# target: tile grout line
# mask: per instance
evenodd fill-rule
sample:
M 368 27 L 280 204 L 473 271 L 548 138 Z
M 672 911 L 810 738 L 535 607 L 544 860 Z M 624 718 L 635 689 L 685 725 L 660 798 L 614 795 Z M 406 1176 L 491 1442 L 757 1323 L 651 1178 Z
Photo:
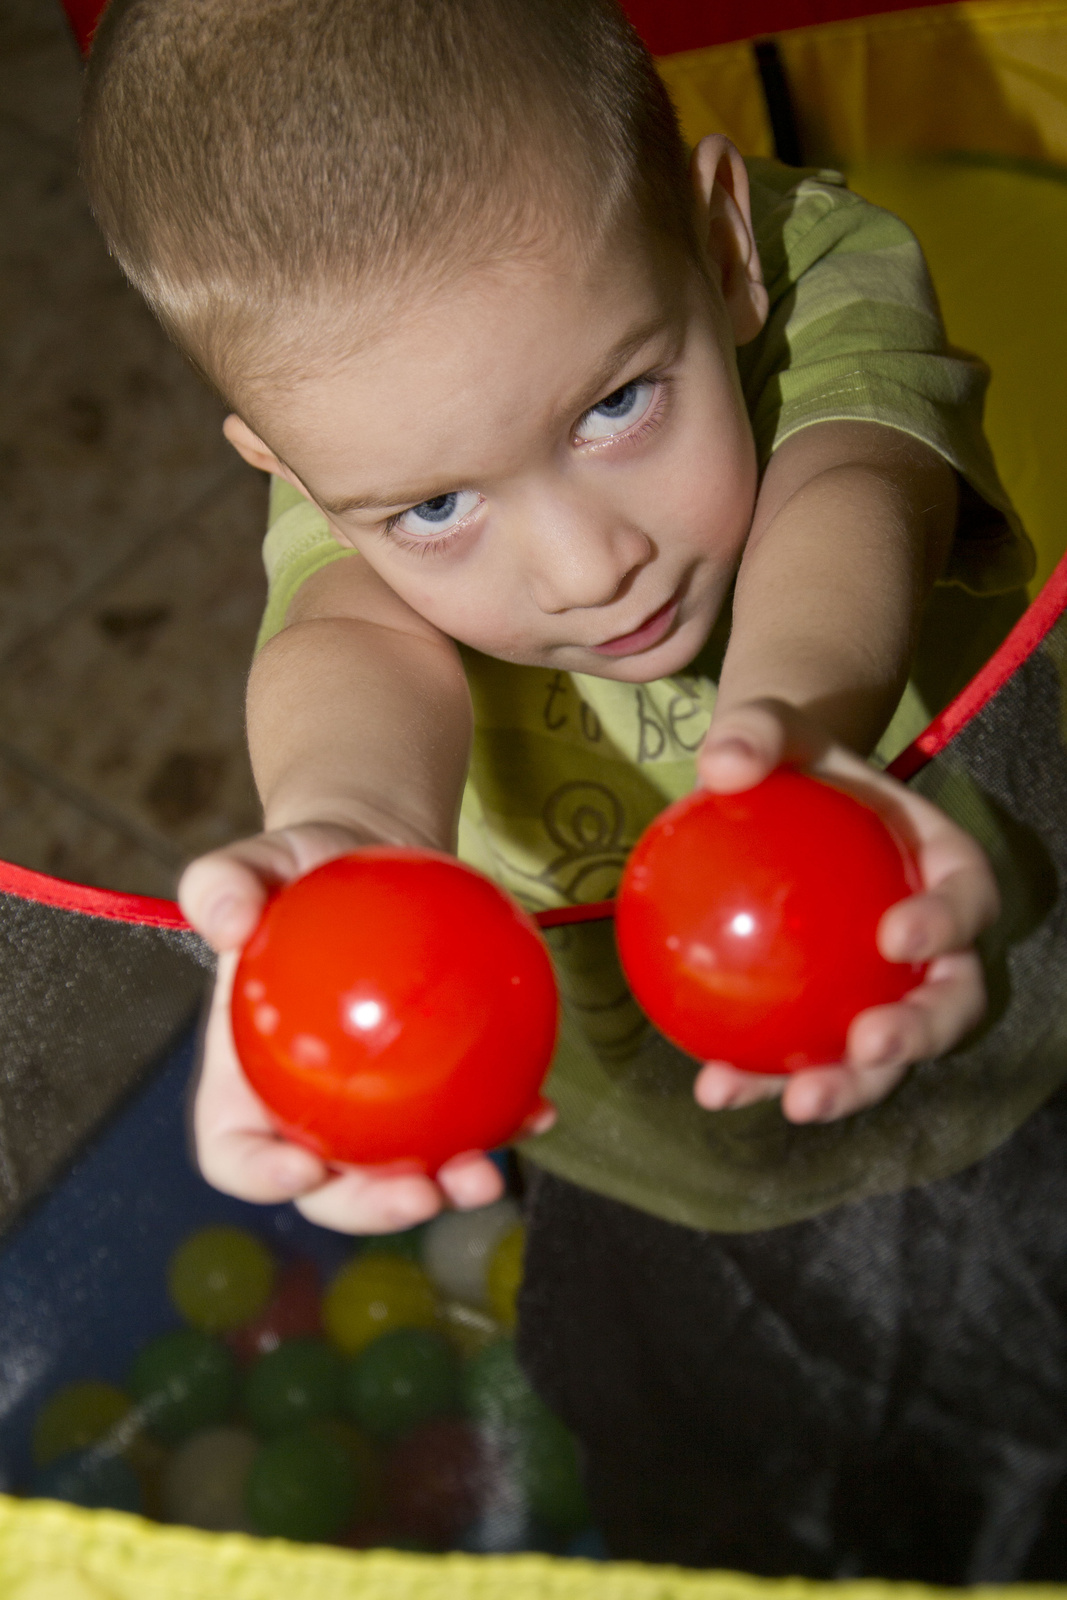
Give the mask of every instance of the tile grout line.
M 85 815 L 143 848 L 163 866 L 176 870 L 184 864 L 185 854 L 151 829 L 129 817 L 117 807 L 66 779 L 51 767 L 0 737 L 0 760 L 31 778 Z
M 138 539 L 136 543 L 112 564 L 73 595 L 46 621 L 39 624 L 17 640 L 0 654 L 0 672 L 13 668 L 23 654 L 29 652 L 48 635 L 60 628 L 89 605 L 96 596 L 125 576 L 149 554 L 155 544 L 176 532 L 181 523 L 199 515 L 209 504 L 227 488 L 231 480 L 236 481 L 247 469 L 237 461 L 227 464 L 196 497 L 161 523 L 156 523 Z

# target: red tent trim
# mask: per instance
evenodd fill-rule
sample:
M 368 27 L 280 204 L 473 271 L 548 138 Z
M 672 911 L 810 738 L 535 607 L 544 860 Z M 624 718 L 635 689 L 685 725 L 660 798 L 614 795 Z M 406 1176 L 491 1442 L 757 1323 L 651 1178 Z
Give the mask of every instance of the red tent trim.
M 620 0 L 626 12 L 652 54 L 660 56 L 755 38 L 809 26 L 930 6 L 938 0 L 818 0 L 670 0 Z
M 0 893 L 67 911 L 145 926 L 186 930 L 190 927 L 175 901 L 76 884 L 9 863 L 0 862 Z
M 997 650 L 960 693 L 930 724 L 926 730 L 889 765 L 888 772 L 901 781 L 906 781 L 946 748 L 950 742 L 984 707 L 1022 664 L 1038 647 L 1067 607 L 1067 558 L 1066 554 L 1059 562 L 1039 593 Z

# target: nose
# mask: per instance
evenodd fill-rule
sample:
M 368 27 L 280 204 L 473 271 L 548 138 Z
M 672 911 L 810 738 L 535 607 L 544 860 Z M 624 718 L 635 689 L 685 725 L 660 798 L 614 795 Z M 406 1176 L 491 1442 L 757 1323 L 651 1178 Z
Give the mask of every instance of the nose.
M 622 595 L 633 577 L 651 558 L 655 550 L 649 536 L 615 509 L 578 500 L 554 499 L 550 506 L 540 505 L 530 519 L 527 534 L 529 584 L 536 604 L 546 615 L 605 606 Z

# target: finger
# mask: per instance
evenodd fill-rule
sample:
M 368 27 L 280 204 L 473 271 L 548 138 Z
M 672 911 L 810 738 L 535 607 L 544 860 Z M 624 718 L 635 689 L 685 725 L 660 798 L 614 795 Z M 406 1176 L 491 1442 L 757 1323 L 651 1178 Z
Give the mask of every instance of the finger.
M 184 871 L 178 887 L 179 904 L 188 920 L 218 951 L 235 948 L 248 940 L 258 921 L 269 890 L 306 873 L 323 862 L 356 847 L 360 841 L 350 830 L 331 824 L 307 823 L 240 841 L 195 860 Z
M 938 896 L 938 903 L 914 913 L 902 910 L 914 902 L 905 900 L 887 912 L 878 943 L 889 960 L 921 960 L 949 949 L 963 948 L 996 919 L 1000 908 L 999 893 L 989 860 L 974 838 L 934 805 L 840 747 L 832 747 L 816 762 L 816 771 L 870 804 L 910 847 L 917 860 L 925 894 Z
M 788 1078 L 741 1071 L 726 1063 L 712 1062 L 704 1065 L 694 1081 L 693 1092 L 698 1104 L 709 1110 L 735 1109 L 779 1096 Z
M 537 1104 L 513 1137 L 515 1141 L 531 1137 L 535 1137 L 548 1131 L 557 1122 L 558 1114 L 555 1104 L 539 1095 Z
M 214 1188 L 252 1203 L 278 1204 L 292 1200 L 315 1189 L 324 1179 L 327 1169 L 313 1154 L 275 1135 L 250 1131 L 228 1130 L 198 1140 L 198 1163 L 203 1176 Z
M 778 765 L 808 767 L 820 762 L 832 745 L 826 732 L 809 718 L 785 702 L 766 698 L 748 701 L 717 714 L 697 758 L 698 780 L 703 786 L 719 792 L 732 792 L 754 785 Z M 866 765 L 853 757 L 853 763 L 862 772 Z
M 781 719 L 766 705 L 751 702 L 734 709 L 715 719 L 698 755 L 697 765 L 698 783 L 714 792 L 731 793 L 751 787 L 760 782 L 782 760 L 786 744 L 786 734 Z
M 876 941 L 881 952 L 888 960 L 921 962 L 967 948 L 982 931 L 994 921 L 999 912 L 999 896 L 991 870 L 983 858 L 942 877 L 935 886 L 892 907 L 882 916 Z
M 928 968 L 922 983 L 895 1005 L 872 1008 L 856 1017 L 848 1033 L 848 1061 L 859 1068 L 905 1064 L 942 1055 L 956 1044 L 980 1020 L 985 1008 L 985 983 L 980 960 L 972 950 L 937 958 Z
M 881 1101 L 900 1083 L 911 1064 L 942 1055 L 979 1021 L 985 1009 L 985 990 L 980 961 L 972 951 L 941 958 L 932 964 L 923 983 L 897 1004 L 869 1009 L 856 1018 L 849 1029 L 846 1064 L 798 1073 L 783 1095 L 782 1110 L 789 1120 L 799 1123 L 826 1122 L 852 1115 Z
M 184 871 L 178 885 L 179 904 L 189 923 L 219 952 L 235 949 L 247 941 L 256 927 L 267 897 L 268 888 L 263 876 L 232 852 L 218 852 L 194 861 Z
M 899 1082 L 907 1069 L 905 1062 L 890 1066 L 856 1069 L 846 1065 L 829 1066 L 804 1070 L 796 1074 L 782 1096 L 782 1112 L 788 1120 L 798 1125 L 829 1122 L 852 1114 L 883 1099 Z
M 253 1202 L 274 1203 L 288 1200 L 323 1181 L 328 1171 L 315 1155 L 279 1137 L 266 1107 L 253 1092 L 238 1063 L 230 1029 L 229 1003 L 236 958 L 232 952 L 220 957 L 219 970 L 204 1037 L 193 1112 L 193 1127 L 198 1165 L 205 1179 L 215 1187 Z
M 504 1182 L 498 1167 L 479 1151 L 455 1156 L 440 1168 L 436 1175 L 436 1180 L 452 1205 L 459 1209 L 470 1209 L 489 1204 L 500 1198 L 504 1191 Z
M 295 1202 L 296 1209 L 311 1222 L 343 1233 L 374 1234 L 402 1231 L 429 1219 L 442 1209 L 442 1194 L 430 1178 L 417 1174 L 380 1177 L 370 1169 L 350 1168 L 341 1172 Z

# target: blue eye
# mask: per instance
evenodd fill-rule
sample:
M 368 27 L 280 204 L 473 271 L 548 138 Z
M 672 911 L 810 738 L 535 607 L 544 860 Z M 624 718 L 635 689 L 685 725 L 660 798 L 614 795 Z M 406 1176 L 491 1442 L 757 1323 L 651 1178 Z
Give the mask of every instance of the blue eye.
M 614 391 L 590 409 L 581 419 L 576 430 L 575 437 L 582 442 L 608 437 L 625 431 L 641 419 L 648 410 L 655 392 L 655 384 L 646 377 L 632 380 Z
M 408 510 L 398 517 L 393 525 L 398 530 L 409 535 L 426 537 L 446 532 L 465 517 L 478 505 L 480 497 L 475 491 L 457 491 L 433 497 Z
M 629 415 L 635 405 L 639 386 L 636 381 L 631 381 L 601 401 L 593 410 L 596 414 L 611 418 L 618 418 Z

